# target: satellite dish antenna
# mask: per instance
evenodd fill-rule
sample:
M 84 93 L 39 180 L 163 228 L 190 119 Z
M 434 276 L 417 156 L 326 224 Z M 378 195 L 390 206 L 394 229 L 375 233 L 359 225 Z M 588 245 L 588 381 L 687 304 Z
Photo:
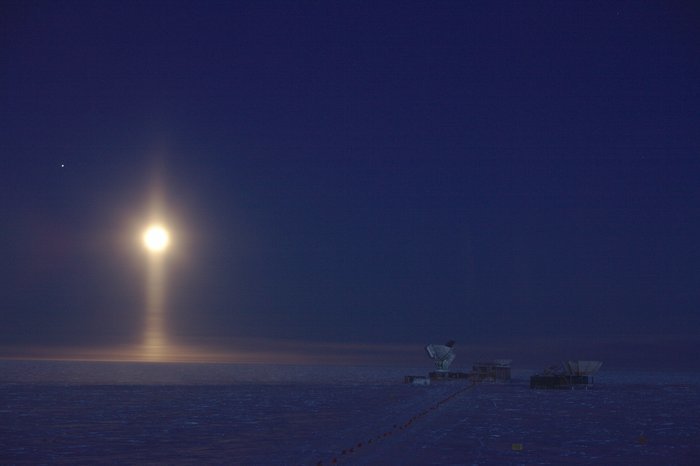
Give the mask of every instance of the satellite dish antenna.
M 591 376 L 598 372 L 603 363 L 600 361 L 580 361 L 567 361 L 563 363 L 564 368 L 569 375 L 578 376 Z
M 455 342 L 454 340 L 450 340 L 445 345 L 433 344 L 427 345 L 425 349 L 429 357 L 434 360 L 436 367 L 438 371 L 447 371 L 455 356 L 453 349 Z

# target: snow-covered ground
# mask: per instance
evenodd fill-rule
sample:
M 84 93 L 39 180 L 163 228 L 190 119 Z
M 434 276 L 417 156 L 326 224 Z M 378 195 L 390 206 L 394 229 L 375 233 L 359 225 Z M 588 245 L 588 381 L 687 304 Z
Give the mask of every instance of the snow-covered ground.
M 593 389 L 572 391 L 529 390 L 528 371 L 516 371 L 510 384 L 482 384 L 473 386 L 457 381 L 418 386 L 402 384 L 404 374 L 421 375 L 430 369 L 359 367 L 113 363 L 0 361 L 0 464 L 259 464 L 263 465 L 332 464 L 420 465 L 425 464 L 700 464 L 700 377 L 694 374 L 600 373 Z

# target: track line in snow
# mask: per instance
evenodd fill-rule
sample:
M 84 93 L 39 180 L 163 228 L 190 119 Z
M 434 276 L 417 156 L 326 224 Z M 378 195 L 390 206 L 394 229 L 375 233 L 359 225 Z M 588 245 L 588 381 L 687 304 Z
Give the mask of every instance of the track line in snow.
M 392 438 L 394 438 L 411 427 L 417 421 L 423 418 L 447 403 L 451 401 L 461 394 L 475 387 L 478 383 L 472 379 L 470 384 L 459 389 L 412 416 L 402 423 L 393 424 L 392 428 L 369 437 L 367 441 L 359 441 L 355 444 L 347 448 L 340 450 L 339 454 L 333 457 L 329 461 L 319 460 L 314 466 L 323 466 L 339 464 L 353 457 L 362 450 Z

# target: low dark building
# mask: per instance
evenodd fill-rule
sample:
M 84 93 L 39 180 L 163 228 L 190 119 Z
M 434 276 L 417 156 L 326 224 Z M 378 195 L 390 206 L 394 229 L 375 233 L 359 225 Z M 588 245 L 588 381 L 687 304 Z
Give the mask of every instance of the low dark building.
M 511 360 L 501 359 L 487 362 L 478 362 L 474 363 L 472 368 L 474 380 L 481 381 L 511 381 Z
M 430 380 L 435 381 L 449 380 L 462 379 L 469 379 L 472 374 L 464 372 L 444 371 L 434 371 L 429 373 Z
M 594 375 L 603 363 L 599 361 L 567 361 L 560 365 L 556 365 L 545 369 L 542 373 L 531 376 L 530 381 L 530 388 L 541 389 L 573 389 L 582 388 L 587 389 L 593 385 Z

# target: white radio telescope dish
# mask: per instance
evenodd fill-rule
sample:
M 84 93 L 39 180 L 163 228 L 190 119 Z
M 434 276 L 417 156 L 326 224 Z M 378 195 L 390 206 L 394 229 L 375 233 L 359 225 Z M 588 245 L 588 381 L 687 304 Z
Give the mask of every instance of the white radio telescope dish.
M 447 371 L 455 356 L 453 349 L 455 343 L 454 340 L 449 340 L 445 345 L 433 344 L 427 345 L 425 349 L 429 357 L 434 360 L 436 367 L 438 371 Z

